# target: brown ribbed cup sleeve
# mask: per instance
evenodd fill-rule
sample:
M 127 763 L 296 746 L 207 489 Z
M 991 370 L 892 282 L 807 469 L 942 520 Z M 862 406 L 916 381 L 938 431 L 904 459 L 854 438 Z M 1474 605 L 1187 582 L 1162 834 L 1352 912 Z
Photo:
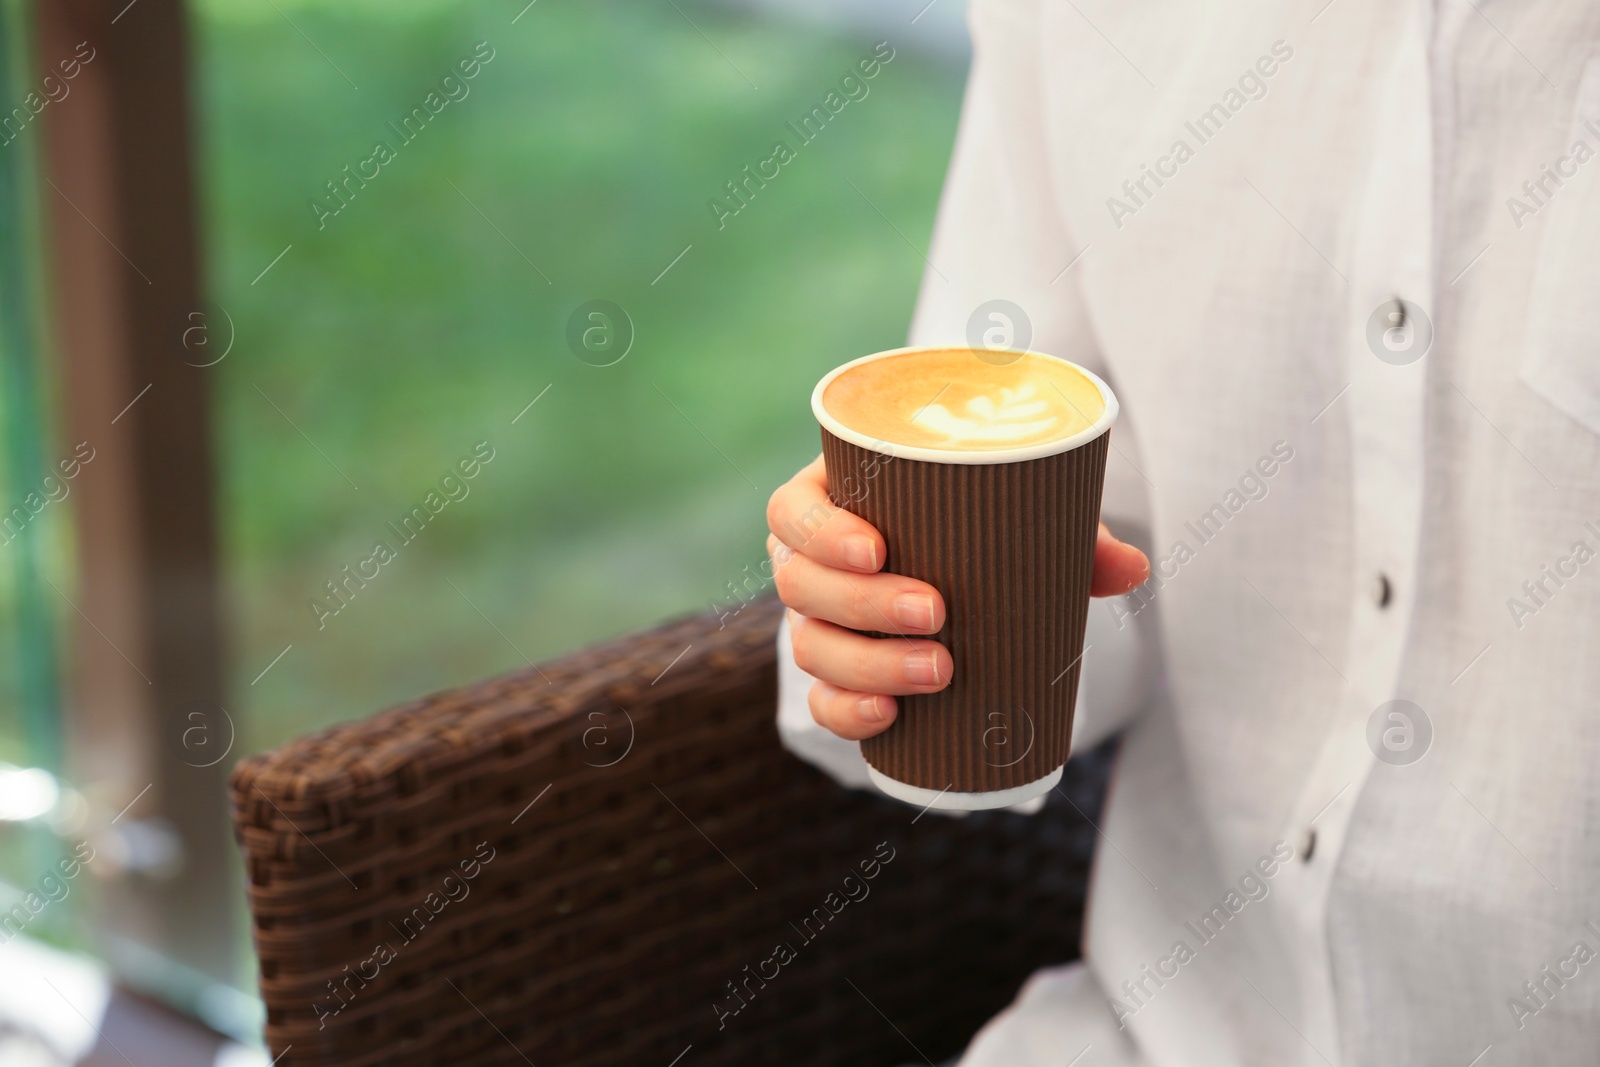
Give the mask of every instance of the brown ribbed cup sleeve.
M 953 654 L 953 681 L 940 693 L 899 697 L 900 715 L 887 731 L 861 743 L 866 762 L 888 777 L 918 787 L 976 793 L 1021 786 L 1045 777 L 1066 762 L 1083 649 L 1109 432 L 1070 451 L 1030 461 L 989 464 L 946 464 L 894 458 L 847 442 L 821 430 L 832 502 L 870 521 L 888 541 L 884 570 L 926 580 L 943 594 L 947 624 L 935 637 Z

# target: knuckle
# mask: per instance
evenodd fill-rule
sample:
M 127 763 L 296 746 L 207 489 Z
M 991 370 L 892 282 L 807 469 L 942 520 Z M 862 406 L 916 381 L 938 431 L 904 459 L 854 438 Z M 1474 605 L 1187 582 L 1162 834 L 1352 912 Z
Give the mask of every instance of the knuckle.
M 873 620 L 882 621 L 871 597 L 857 582 L 851 582 L 851 587 L 848 604 L 848 617 L 861 629 L 878 629 Z
M 828 710 L 829 704 L 827 691 L 823 687 L 821 682 L 812 684 L 808 696 L 808 706 L 814 722 L 825 728 L 830 728 Z
M 791 643 L 791 648 L 796 665 L 803 671 L 809 674 L 815 674 L 817 665 L 814 643 L 804 626 L 792 626 L 790 631 Z
M 783 497 L 788 486 L 786 483 L 775 490 L 769 498 L 766 509 L 766 520 L 770 531 L 775 535 L 781 525 L 783 505 Z
M 792 607 L 796 607 L 796 600 L 800 591 L 800 579 L 796 568 L 779 563 L 775 568 L 773 579 L 774 586 L 781 601 Z
M 795 550 L 785 544 L 774 536 L 772 536 L 770 549 L 772 564 L 775 569 L 787 564 L 796 554 Z
M 868 691 L 883 692 L 875 686 L 891 681 L 897 684 L 902 681 L 903 671 L 899 668 L 897 659 L 889 647 L 889 642 L 882 639 L 868 639 L 852 658 L 853 674 L 867 684 L 860 687 Z

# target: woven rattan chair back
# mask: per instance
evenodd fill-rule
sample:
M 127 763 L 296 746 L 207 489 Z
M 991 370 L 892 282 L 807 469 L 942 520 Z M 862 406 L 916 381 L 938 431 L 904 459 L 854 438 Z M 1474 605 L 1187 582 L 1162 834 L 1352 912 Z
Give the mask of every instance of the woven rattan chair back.
M 883 1065 L 951 1056 L 1036 966 L 1075 958 L 1104 759 L 1080 766 L 1041 815 L 929 816 L 870 794 L 844 790 L 781 748 L 774 728 L 776 602 L 759 600 L 731 616 L 698 616 L 511 675 L 429 697 L 362 721 L 340 725 L 240 763 L 231 779 L 235 825 L 243 856 L 270 1048 L 281 1066 L 558 1064 L 564 1067 Z

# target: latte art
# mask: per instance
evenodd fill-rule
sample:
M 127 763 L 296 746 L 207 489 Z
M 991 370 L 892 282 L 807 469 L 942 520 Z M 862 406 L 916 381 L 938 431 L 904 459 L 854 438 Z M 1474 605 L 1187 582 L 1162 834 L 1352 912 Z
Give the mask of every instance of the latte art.
M 1096 384 L 1068 362 L 1035 353 L 1020 353 L 1014 361 L 998 366 L 971 349 L 928 349 L 896 353 L 848 367 L 826 385 L 821 406 L 844 426 L 888 443 L 961 452 L 1001 450 L 1042 444 L 1072 436 L 1090 427 L 1105 412 L 1105 403 Z
M 999 400 L 989 395 L 974 396 L 967 401 L 964 414 L 953 413 L 941 404 L 930 404 L 912 418 L 915 424 L 944 435 L 951 445 L 966 446 L 981 443 L 1012 445 L 1050 434 L 1061 421 L 1059 414 L 1051 413 L 1049 401 L 1041 396 L 1035 383 L 1026 383 L 1015 389 L 1001 387 Z

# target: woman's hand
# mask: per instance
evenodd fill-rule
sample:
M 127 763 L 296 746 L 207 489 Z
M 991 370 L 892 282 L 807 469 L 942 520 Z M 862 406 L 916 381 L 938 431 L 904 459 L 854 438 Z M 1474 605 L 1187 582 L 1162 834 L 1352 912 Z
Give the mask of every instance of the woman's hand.
M 952 659 L 948 650 L 934 640 L 911 636 L 937 633 L 945 622 L 945 607 L 940 593 L 926 582 L 881 571 L 887 548 L 882 535 L 865 520 L 828 502 L 825 464 L 821 455 L 773 493 L 767 511 L 776 589 L 789 611 L 791 640 L 796 664 L 818 680 L 808 695 L 812 715 L 819 724 L 845 739 L 858 740 L 881 733 L 897 715 L 897 695 L 938 692 L 951 681 Z M 1091 589 L 1093 596 L 1123 595 L 1149 577 L 1149 561 L 1139 549 L 1115 539 L 1102 523 L 1099 530 Z M 894 638 L 871 638 L 854 630 L 873 630 L 908 635 Z

